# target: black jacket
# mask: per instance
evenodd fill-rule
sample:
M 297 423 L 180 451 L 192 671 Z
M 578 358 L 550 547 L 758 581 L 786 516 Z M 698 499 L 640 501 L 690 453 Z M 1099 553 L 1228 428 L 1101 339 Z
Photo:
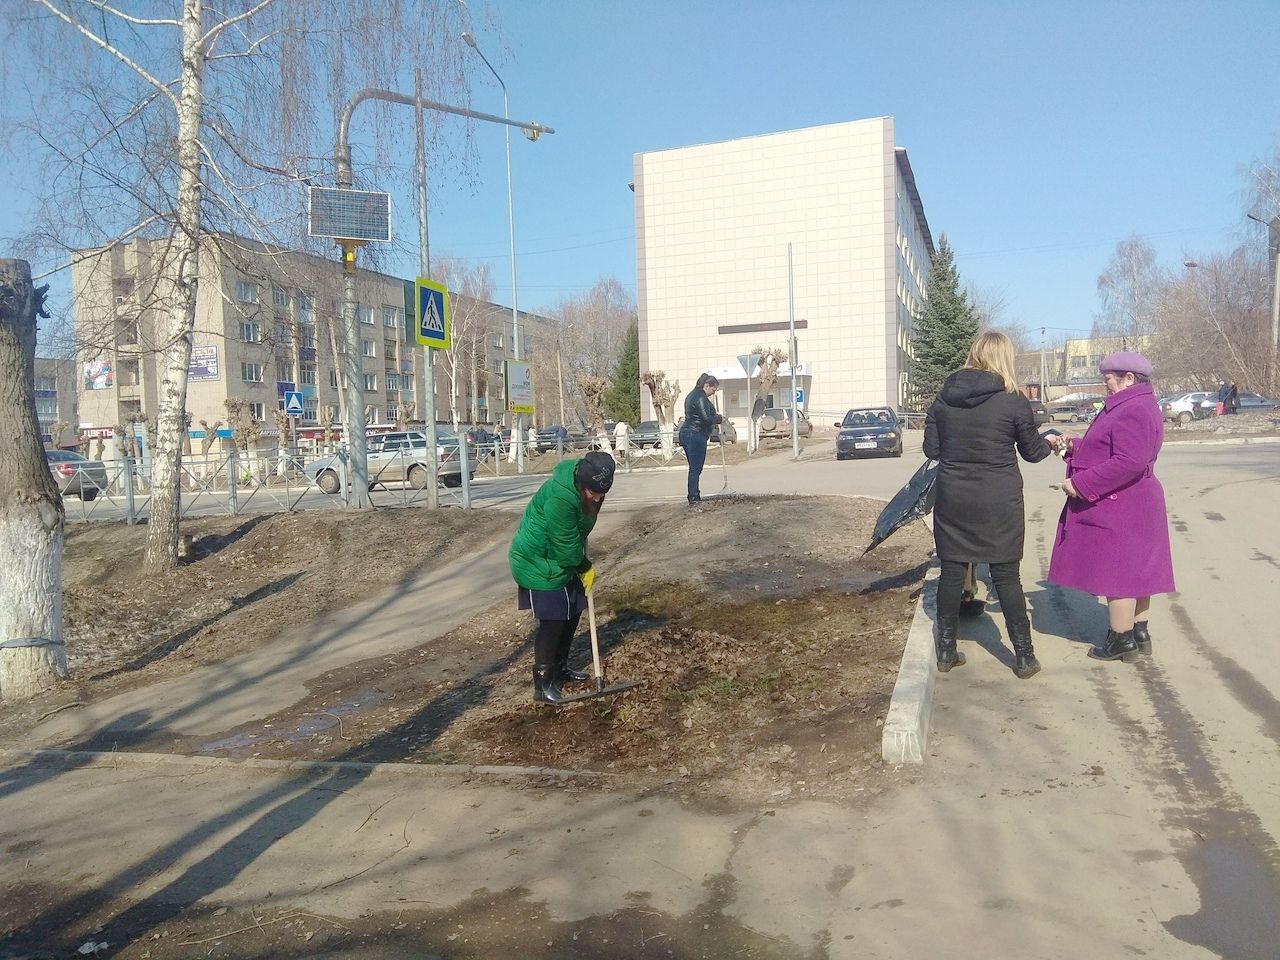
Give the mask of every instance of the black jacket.
M 1038 462 L 1051 455 L 1051 448 L 1037 432 L 1029 402 L 1021 393 L 1007 393 L 998 377 L 986 371 L 963 369 L 951 375 L 927 414 L 923 450 L 926 457 L 940 461 L 934 517 L 935 542 L 940 559 L 969 562 L 1007 562 L 1022 559 L 1025 528 L 1022 481 L 1014 448 L 1027 462 Z
M 684 403 L 684 420 L 681 429 L 695 430 L 709 438 L 714 425 L 722 419 L 716 414 L 714 406 L 701 387 L 695 387 L 686 397 Z

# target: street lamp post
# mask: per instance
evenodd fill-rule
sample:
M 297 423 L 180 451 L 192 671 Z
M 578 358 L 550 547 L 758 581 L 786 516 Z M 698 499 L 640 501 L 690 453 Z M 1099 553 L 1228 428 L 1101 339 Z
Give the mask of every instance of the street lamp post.
M 504 129 L 507 187 L 512 313 L 514 356 L 516 360 L 522 359 L 518 312 L 517 271 L 514 225 L 510 137 L 510 126 Z M 509 117 L 508 92 L 504 81 L 480 49 L 473 35 L 469 32 L 463 32 L 462 38 L 479 56 L 498 82 L 503 93 L 504 117 Z M 523 444 L 515 444 L 517 472 L 524 472 Z M 519 429 L 522 423 L 522 415 L 516 414 L 513 433 L 521 435 Z M 536 139 L 536 133 L 530 138 Z

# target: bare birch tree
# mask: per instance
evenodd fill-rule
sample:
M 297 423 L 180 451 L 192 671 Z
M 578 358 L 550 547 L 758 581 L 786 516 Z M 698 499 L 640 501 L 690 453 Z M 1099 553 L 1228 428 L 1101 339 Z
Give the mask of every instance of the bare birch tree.
M 447 349 L 438 351 L 449 380 L 449 395 L 452 421 L 455 432 L 459 429 L 463 392 L 469 377 L 473 390 L 471 419 L 475 419 L 475 405 L 474 392 L 477 351 L 482 349 L 490 306 L 488 301 L 492 294 L 490 270 L 487 263 L 472 265 L 460 259 L 441 257 L 434 262 L 433 276 L 445 283 L 450 292 L 451 344 Z
M 147 13 L 87 0 L 0 0 L 4 63 L 39 77 L 43 98 L 34 102 L 13 143 L 15 151 L 40 157 L 48 185 L 30 245 L 51 255 L 92 248 L 109 257 L 111 249 L 135 236 L 161 241 L 149 306 L 163 317 L 153 347 L 159 358 L 159 394 L 145 569 L 154 574 L 177 565 L 178 492 L 188 373 L 201 271 L 201 243 L 212 230 L 225 230 L 298 247 L 303 183 L 326 180 L 332 120 L 341 104 L 362 87 L 389 88 L 408 70 L 421 66 L 424 94 L 432 100 L 467 101 L 465 46 L 455 39 L 471 25 L 468 6 L 416 0 L 336 0 L 320 5 L 299 0 L 230 0 L 216 7 L 205 0 L 169 0 L 149 6 Z M 379 147 L 387 147 L 403 124 L 388 124 L 382 107 Z M 363 409 L 363 384 L 351 384 L 351 401 Z M 59 117 L 56 137 L 44 130 L 45 117 Z M 394 171 L 379 168 L 380 181 Z
M 13 699 L 29 697 L 68 675 L 62 628 L 61 568 L 65 519 L 63 503 L 44 456 L 33 391 L 36 315 L 45 315 L 43 304 L 46 287 L 34 288 L 27 261 L 0 259 L 0 446 L 5 452 L 0 458 L 0 698 Z

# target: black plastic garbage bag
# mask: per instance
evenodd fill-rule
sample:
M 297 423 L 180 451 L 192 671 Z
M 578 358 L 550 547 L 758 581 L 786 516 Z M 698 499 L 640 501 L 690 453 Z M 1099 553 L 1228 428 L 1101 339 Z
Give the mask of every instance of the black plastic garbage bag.
M 871 541 L 864 551 L 864 555 L 881 543 L 901 527 L 930 513 L 933 507 L 936 493 L 937 461 L 927 460 L 915 473 L 909 481 L 886 505 L 876 521 Z

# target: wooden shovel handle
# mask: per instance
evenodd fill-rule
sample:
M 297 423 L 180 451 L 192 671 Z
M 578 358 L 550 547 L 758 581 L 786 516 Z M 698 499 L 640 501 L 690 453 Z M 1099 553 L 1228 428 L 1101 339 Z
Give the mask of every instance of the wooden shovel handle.
M 587 593 L 587 605 L 594 671 L 594 676 L 597 681 L 602 681 L 604 677 L 599 654 L 599 645 L 593 599 L 591 593 Z

